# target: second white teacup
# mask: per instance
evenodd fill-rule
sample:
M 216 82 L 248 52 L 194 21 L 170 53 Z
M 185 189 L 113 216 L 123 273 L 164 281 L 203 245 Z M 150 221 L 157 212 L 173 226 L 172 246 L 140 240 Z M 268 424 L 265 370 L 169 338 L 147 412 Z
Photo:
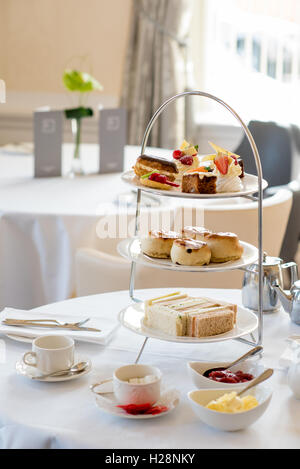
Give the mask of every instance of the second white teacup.
M 35 339 L 32 344 L 32 351 L 28 352 L 23 355 L 23 362 L 27 365 L 36 367 L 41 374 L 48 374 L 67 369 L 71 367 L 74 363 L 74 354 L 75 344 L 73 339 L 67 336 L 53 335 L 49 335 L 45 336 L 42 336 Z
M 101 390 L 98 391 L 95 389 L 105 383 L 112 381 L 113 383 L 113 390 L 118 402 L 123 405 L 136 404 L 136 405 L 148 403 L 152 405 L 156 403 L 160 398 L 161 378 L 161 371 L 157 368 L 149 365 L 135 364 L 123 366 L 115 370 L 112 377 L 90 387 L 97 394 L 102 394 Z M 140 383 L 133 382 L 138 379 L 142 379 L 148 376 L 152 378 L 149 382 L 138 382 Z

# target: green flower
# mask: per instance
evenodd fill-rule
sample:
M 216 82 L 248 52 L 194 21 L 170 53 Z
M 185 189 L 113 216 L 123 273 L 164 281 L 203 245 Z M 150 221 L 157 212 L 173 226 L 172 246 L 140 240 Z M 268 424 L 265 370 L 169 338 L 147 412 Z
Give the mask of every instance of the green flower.
M 66 88 L 70 91 L 74 91 L 82 93 L 94 91 L 99 91 L 103 90 L 102 85 L 94 78 L 89 74 L 85 72 L 81 72 L 74 70 L 66 69 L 63 74 L 63 82 Z

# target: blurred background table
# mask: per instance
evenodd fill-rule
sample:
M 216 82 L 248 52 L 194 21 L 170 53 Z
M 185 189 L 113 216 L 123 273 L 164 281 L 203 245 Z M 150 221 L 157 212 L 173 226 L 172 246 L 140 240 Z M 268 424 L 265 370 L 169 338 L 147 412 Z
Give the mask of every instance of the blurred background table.
M 136 195 L 130 186 L 122 182 L 120 173 L 99 174 L 99 146 L 94 144 L 84 144 L 82 150 L 84 169 L 88 175 L 69 179 L 66 175 L 69 170 L 72 156 L 72 144 L 64 144 L 63 151 L 62 177 L 52 178 L 34 178 L 34 159 L 31 145 L 5 146 L 0 149 L 0 309 L 7 306 L 26 309 L 77 296 L 125 289 L 129 286 L 130 263 L 118 255 L 117 246 L 121 236 L 99 239 L 96 229 L 99 221 L 112 217 L 116 223 L 125 215 L 128 224 L 134 224 Z M 203 224 L 216 231 L 234 231 L 245 241 L 257 245 L 257 203 L 241 198 L 195 201 L 195 207 L 203 212 Z M 229 274 L 219 273 L 214 275 L 200 274 L 181 274 L 156 270 L 154 276 L 151 267 L 139 270 L 137 287 L 191 287 L 240 288 L 242 284 L 243 271 L 233 271 Z M 279 255 L 287 224 L 292 203 L 292 192 L 283 186 L 264 202 L 264 244 L 269 255 Z M 144 207 L 150 207 L 152 211 L 171 210 L 176 218 L 176 207 L 180 210 L 183 204 L 182 199 L 152 197 L 145 193 L 142 198 Z M 130 169 L 141 151 L 139 146 L 126 146 L 124 158 L 124 169 Z M 147 153 L 170 157 L 170 151 L 157 148 L 148 148 Z M 289 231 L 297 243 L 297 231 L 292 227 Z M 285 238 L 287 246 L 291 246 L 290 238 Z M 273 230 L 274 222 L 277 226 L 276 237 Z M 299 219 L 293 215 L 294 222 Z
M 97 247 L 96 225 L 101 216 L 121 212 L 124 203 L 128 211 L 135 212 L 135 196 L 128 185 L 122 182 L 119 173 L 109 174 L 95 174 L 99 167 L 99 145 L 84 144 L 82 150 L 84 168 L 88 175 L 71 179 L 65 176 L 56 178 L 34 178 L 34 159 L 30 146 L 3 147 L 0 151 L 0 308 L 11 306 L 25 309 L 55 301 L 66 299 L 74 294 L 74 255 L 77 248 L 82 246 Z M 124 168 L 129 170 L 139 154 L 139 147 L 129 146 L 125 148 Z M 63 175 L 69 171 L 72 154 L 72 144 L 63 146 L 63 160 L 62 169 Z

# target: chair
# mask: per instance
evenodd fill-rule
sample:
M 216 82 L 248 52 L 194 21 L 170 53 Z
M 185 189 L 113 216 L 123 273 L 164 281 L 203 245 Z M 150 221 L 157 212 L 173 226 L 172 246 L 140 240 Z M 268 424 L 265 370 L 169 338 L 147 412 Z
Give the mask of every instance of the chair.
M 287 184 L 291 181 L 292 163 L 292 147 L 293 133 L 289 128 L 281 126 L 273 122 L 249 121 L 248 128 L 254 139 L 258 149 L 261 161 L 264 178 L 268 181 L 269 187 Z M 257 171 L 252 151 L 248 140 L 245 135 L 238 148 L 233 152 L 242 156 L 244 163 L 246 172 L 257 175 Z
M 99 240 L 99 250 L 84 248 L 77 250 L 75 261 L 76 292 L 77 296 L 82 296 L 111 291 L 127 290 L 129 286 L 130 270 L 131 262 L 118 256 L 117 249 L 118 239 Z M 243 272 L 239 270 L 227 272 L 201 273 L 181 273 L 173 271 L 156 269 L 138 265 L 136 277 L 136 288 L 190 287 L 195 288 L 241 288 Z M 237 233 L 241 239 L 257 246 L 257 203 L 236 199 L 236 203 L 214 204 L 205 207 L 205 226 L 215 231 L 231 231 Z M 263 234 L 264 249 L 271 255 L 278 256 L 285 231 L 292 201 L 292 194 L 290 190 L 282 189 L 264 201 L 263 206 L 264 217 Z M 175 208 L 175 218 L 178 211 L 182 208 Z M 274 236 L 274 229 L 276 225 L 276 236 Z
M 269 186 L 265 194 L 274 194 L 274 192 L 285 187 L 291 190 L 293 194 L 293 200 L 292 207 L 281 249 L 280 256 L 285 261 L 290 261 L 295 260 L 300 239 L 300 190 L 298 181 L 292 181 L 293 161 L 295 157 L 299 158 L 300 144 L 300 129 L 296 126 L 284 127 L 272 122 L 268 122 L 250 121 L 248 127 L 253 136 L 259 151 L 261 160 L 264 178 L 268 180 Z M 246 171 L 253 174 L 257 174 L 256 168 L 251 149 L 248 140 L 244 137 L 241 143 L 234 152 L 243 156 Z

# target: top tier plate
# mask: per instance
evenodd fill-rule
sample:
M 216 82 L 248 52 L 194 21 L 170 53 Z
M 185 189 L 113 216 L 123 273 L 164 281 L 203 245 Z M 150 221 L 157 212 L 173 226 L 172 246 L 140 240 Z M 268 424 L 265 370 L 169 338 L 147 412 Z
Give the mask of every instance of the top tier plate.
M 163 190 L 155 189 L 145 186 L 140 183 L 139 178 L 135 174 L 133 170 L 124 172 L 122 176 L 122 180 L 132 186 L 136 189 L 140 189 L 146 192 L 159 195 L 160 196 L 177 197 L 194 199 L 223 198 L 240 197 L 250 195 L 254 193 L 258 192 L 258 177 L 247 173 L 246 172 L 242 180 L 243 186 L 243 190 L 238 192 L 231 192 L 211 194 L 199 194 L 185 193 L 181 192 L 180 188 L 172 188 L 169 190 Z M 262 186 L 263 190 L 267 188 L 268 184 L 263 178 L 262 182 Z

